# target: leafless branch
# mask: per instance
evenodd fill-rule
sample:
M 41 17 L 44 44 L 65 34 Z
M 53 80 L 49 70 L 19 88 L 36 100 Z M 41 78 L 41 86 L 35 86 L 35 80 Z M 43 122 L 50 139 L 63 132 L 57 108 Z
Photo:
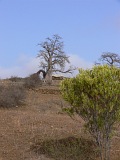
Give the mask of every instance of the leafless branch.
M 61 37 L 57 35 L 53 35 L 53 37 L 51 38 L 48 37 L 45 42 L 44 42 L 40 44 L 37 45 L 40 45 L 41 49 L 39 52 L 38 56 L 37 56 L 40 60 L 40 67 L 46 71 L 46 75 L 47 74 L 50 76 L 52 76 L 52 73 L 55 72 L 68 73 L 72 73 L 75 69 L 75 67 L 70 67 L 69 69 L 65 70 L 65 67 L 66 63 L 70 63 L 69 58 L 65 53 L 63 50 L 63 46 L 64 46 L 63 42 L 61 40 L 62 38 Z

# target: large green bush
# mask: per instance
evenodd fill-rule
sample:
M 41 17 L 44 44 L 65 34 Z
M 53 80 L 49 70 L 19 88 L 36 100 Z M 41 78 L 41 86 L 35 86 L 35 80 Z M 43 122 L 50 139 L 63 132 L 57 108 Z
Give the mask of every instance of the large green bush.
M 77 78 L 66 79 L 62 82 L 61 86 L 61 90 L 63 98 L 71 104 L 71 108 L 65 108 L 66 112 L 69 114 L 73 114 L 75 113 L 82 117 L 86 123 L 86 127 L 89 131 L 90 133 L 95 139 L 100 151 L 101 160 L 109 160 L 110 158 L 110 142 L 111 134 L 113 127 L 114 123 L 119 120 L 120 116 L 120 69 L 119 69 L 115 67 L 111 67 L 106 65 L 104 66 L 97 66 L 93 67 L 90 71 L 89 69 L 85 70 L 81 69 L 79 74 L 75 77 Z

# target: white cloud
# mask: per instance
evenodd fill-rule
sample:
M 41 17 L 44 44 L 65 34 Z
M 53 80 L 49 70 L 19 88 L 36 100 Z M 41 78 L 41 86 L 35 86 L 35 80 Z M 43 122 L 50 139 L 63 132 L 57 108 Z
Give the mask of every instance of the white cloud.
M 78 56 L 79 55 L 73 54 L 69 54 L 68 57 L 69 55 L 69 59 L 71 64 L 70 65 L 72 65 L 74 67 L 79 68 L 77 69 L 81 68 L 85 69 L 92 68 L 92 67 L 94 64 L 90 62 L 86 61 Z M 61 74 L 57 73 L 60 75 L 63 75 L 67 77 L 71 77 L 75 76 L 79 73 L 78 70 L 75 70 L 72 75 L 70 74 Z M 66 70 L 69 68 L 69 64 L 66 65 Z
M 39 69 L 39 60 L 36 58 L 31 57 L 31 58 L 28 57 L 24 55 L 23 55 L 19 57 L 17 61 L 17 66 L 12 67 L 10 68 L 6 68 L 0 67 L 0 78 L 8 78 L 12 76 L 25 77 L 29 75 L 38 71 Z
M 93 63 L 85 61 L 85 60 L 81 58 L 77 55 L 73 54 L 68 55 L 71 57 L 69 58 L 71 63 L 72 64 L 78 68 L 83 68 L 84 69 L 91 68 L 93 65 Z
M 91 68 L 92 68 L 92 67 L 94 64 L 90 62 L 86 61 L 78 56 L 79 55 L 72 55 L 74 54 L 70 55 L 70 60 L 73 65 L 79 69 L 80 68 L 86 69 Z M 73 76 L 77 75 L 79 73 L 78 70 L 74 72 Z
M 36 73 L 39 69 L 39 60 L 38 58 L 28 57 L 24 54 L 20 56 L 17 61 L 17 65 L 13 67 L 9 68 L 6 68 L 0 67 L 0 78 L 8 78 L 12 76 L 24 77 L 28 76 L 33 73 Z M 91 68 L 93 64 L 82 59 L 77 55 L 74 55 L 73 54 L 69 55 L 70 57 L 70 61 L 73 66 L 80 68 L 85 68 L 83 69 L 90 68 Z M 75 74 L 73 75 L 75 75 L 79 72 L 77 71 L 73 73 Z

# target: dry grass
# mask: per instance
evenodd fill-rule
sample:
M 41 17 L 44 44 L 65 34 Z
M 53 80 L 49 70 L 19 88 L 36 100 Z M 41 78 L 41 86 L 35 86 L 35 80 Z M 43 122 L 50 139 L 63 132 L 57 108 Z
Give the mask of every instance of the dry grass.
M 60 151 L 62 148 L 60 144 L 65 144 L 64 147 L 72 144 L 72 142 L 68 143 L 69 137 L 73 138 L 74 144 L 79 142 L 81 150 L 81 154 L 77 160 L 79 160 L 82 156 L 82 160 L 88 159 L 94 153 L 90 151 L 95 148 L 90 148 L 91 140 L 89 135 L 83 133 L 83 121 L 77 116 L 74 121 L 69 117 L 61 112 L 61 105 L 65 105 L 59 94 L 53 95 L 55 94 L 43 94 L 29 90 L 27 92 L 26 105 L 17 108 L 7 109 L 0 108 L 0 123 L 1 121 L 0 128 L 0 160 L 58 160 L 65 160 L 64 154 L 62 158 L 62 156 Z M 111 154 L 112 160 L 119 160 L 120 154 L 120 127 L 118 127 L 115 135 L 113 138 L 112 143 Z M 67 159 L 75 160 L 75 155 L 72 159 L 67 153 Z M 47 145 L 52 147 L 52 151 L 48 149 Z M 40 147 L 46 152 L 41 152 Z M 55 147 L 56 143 L 59 144 L 57 148 Z M 36 149 L 40 152 L 36 152 L 35 148 Z M 73 152 L 75 149 L 73 146 Z M 69 147 L 67 148 L 70 152 Z M 55 88 L 56 90 L 56 85 Z M 61 142 L 62 139 L 62 143 Z
M 7 108 L 5 107 L 9 108 L 19 106 L 24 103 L 24 99 L 26 98 L 25 89 L 24 90 L 23 86 L 19 85 L 10 85 L 4 86 L 6 85 L 0 85 L 0 107 L 4 107 Z
M 42 140 L 34 143 L 31 147 L 31 148 L 35 153 L 40 154 L 38 155 L 44 154 L 48 157 L 53 158 L 56 160 L 79 160 L 93 160 L 99 155 L 95 154 L 97 153 L 95 149 L 96 146 L 94 142 L 91 140 L 86 139 L 82 137 L 81 138 L 77 138 L 73 136 L 74 137 L 68 137 L 60 139 L 56 139 Z
M 24 79 L 24 86 L 27 88 L 34 88 L 38 87 L 42 85 L 42 80 L 40 80 L 39 75 L 35 74 L 33 74 L 28 77 Z

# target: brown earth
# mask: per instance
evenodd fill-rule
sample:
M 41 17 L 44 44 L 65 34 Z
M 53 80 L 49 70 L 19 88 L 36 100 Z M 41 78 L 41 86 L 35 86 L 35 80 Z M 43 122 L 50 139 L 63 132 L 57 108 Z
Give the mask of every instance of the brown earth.
M 72 119 L 64 113 L 62 111 L 61 107 L 68 105 L 62 99 L 59 91 L 58 86 L 45 86 L 35 90 L 28 90 L 27 92 L 27 96 L 26 101 L 24 106 L 16 106 L 16 108 L 8 109 L 6 109 L 0 108 L 0 160 L 54 160 L 51 158 L 49 158 L 44 155 L 38 155 L 31 150 L 30 151 L 30 147 L 35 140 L 41 139 L 45 140 L 46 139 L 58 139 L 67 137 L 71 136 L 75 137 L 79 137 L 81 136 L 89 138 L 89 136 L 84 134 L 83 131 L 83 123 L 84 123 L 82 119 L 76 116 L 74 120 Z M 120 128 L 119 125 L 112 140 L 111 154 L 112 160 L 120 160 Z

